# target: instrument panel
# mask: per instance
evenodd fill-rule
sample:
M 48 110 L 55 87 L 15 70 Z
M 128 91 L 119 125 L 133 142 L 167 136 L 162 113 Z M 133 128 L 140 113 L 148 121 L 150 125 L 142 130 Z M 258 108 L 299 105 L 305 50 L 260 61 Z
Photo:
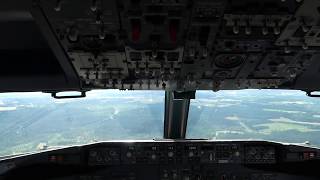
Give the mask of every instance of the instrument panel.
M 10 158 L 0 161 L 0 178 L 9 179 L 20 177 L 28 177 L 44 179 L 95 179 L 107 179 L 124 180 L 147 179 L 172 180 L 204 180 L 208 179 L 231 180 L 266 180 L 289 179 L 313 180 L 319 178 L 319 174 L 314 170 L 320 159 L 320 153 L 319 149 L 293 145 L 286 145 L 274 142 L 260 141 L 219 141 L 193 140 L 184 140 L 178 141 L 164 140 L 162 141 L 136 141 L 104 142 L 55 150 L 34 154 Z
M 180 91 L 211 90 L 215 91 L 227 89 L 266 88 L 296 89 L 312 91 L 319 89 L 316 83 L 308 83 L 317 81 L 316 70 L 319 66 L 316 61 L 319 57 L 319 12 L 318 8 L 320 4 L 318 0 L 213 0 L 87 0 L 83 1 L 71 0 L 39 0 L 34 6 L 35 11 L 39 10 L 46 19 L 53 34 L 59 42 L 79 77 L 82 90 L 99 89 L 142 90 L 173 90 Z M 51 33 L 45 30 L 44 34 Z

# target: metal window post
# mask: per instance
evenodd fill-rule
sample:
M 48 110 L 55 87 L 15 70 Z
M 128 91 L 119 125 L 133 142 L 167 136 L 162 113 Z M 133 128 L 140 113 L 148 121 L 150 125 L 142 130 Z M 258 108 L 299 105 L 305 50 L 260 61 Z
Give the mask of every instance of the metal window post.
M 186 132 L 188 117 L 190 103 L 190 99 L 194 99 L 195 92 L 180 92 L 166 91 L 165 96 L 165 105 L 164 136 L 165 139 L 185 139 L 186 135 Z

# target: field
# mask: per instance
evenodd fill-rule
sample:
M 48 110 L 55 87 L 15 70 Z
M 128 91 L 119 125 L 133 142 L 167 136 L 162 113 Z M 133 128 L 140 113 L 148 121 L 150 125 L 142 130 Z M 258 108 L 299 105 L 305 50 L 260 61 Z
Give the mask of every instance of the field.
M 89 92 L 87 99 L 53 100 L 50 95 L 39 93 L 16 93 L 0 94 L 0 156 L 32 151 L 36 151 L 39 144 L 45 144 L 50 147 L 74 145 L 105 140 L 124 139 L 145 139 L 162 138 L 163 128 L 164 92 L 158 91 L 119 91 L 110 90 Z M 265 90 L 246 90 L 242 91 L 223 91 L 215 93 L 210 91 L 197 91 L 197 98 L 191 102 L 187 134 L 188 138 L 229 139 L 262 139 L 294 143 L 301 143 L 308 141 L 315 146 L 320 146 L 320 110 L 320 99 L 306 97 L 304 93 L 299 91 Z

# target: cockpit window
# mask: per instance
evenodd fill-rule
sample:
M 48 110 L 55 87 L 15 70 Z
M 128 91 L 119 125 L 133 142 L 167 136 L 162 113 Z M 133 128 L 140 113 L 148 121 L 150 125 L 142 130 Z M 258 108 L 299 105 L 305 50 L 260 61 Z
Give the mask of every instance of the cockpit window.
M 82 99 L 67 99 L 61 100 L 53 99 L 50 95 L 41 93 L 8 93 L 0 94 L 0 156 L 36 151 L 40 149 L 60 147 L 94 142 L 107 140 L 144 139 L 162 138 L 163 130 L 164 102 L 164 91 L 134 91 L 103 90 L 88 92 L 87 97 Z
M 308 142 L 312 145 L 316 146 L 320 146 L 320 99 L 307 97 L 304 92 L 300 91 L 288 90 L 240 90 L 235 91 L 222 91 L 215 93 L 204 91 L 198 91 L 196 95 L 196 99 L 191 101 L 187 133 L 188 138 L 192 138 L 227 139 L 259 139 L 293 143 L 304 143 Z
M 6 93 L 0 94 L 0 156 L 31 152 L 46 149 L 111 140 L 138 140 L 163 138 L 164 101 L 165 91 L 133 91 L 101 90 L 88 92 L 87 97 L 80 99 L 64 99 L 60 100 L 54 99 L 48 94 L 38 93 Z M 291 143 L 303 143 L 308 142 L 312 145 L 320 147 L 320 99 L 307 97 L 304 92 L 291 90 L 239 90 L 235 91 L 221 91 L 217 92 L 207 91 L 197 91 L 195 99 L 191 101 L 188 119 L 187 132 L 187 138 L 194 139 L 200 138 L 221 140 L 248 139 L 254 140 L 256 139 L 276 141 Z

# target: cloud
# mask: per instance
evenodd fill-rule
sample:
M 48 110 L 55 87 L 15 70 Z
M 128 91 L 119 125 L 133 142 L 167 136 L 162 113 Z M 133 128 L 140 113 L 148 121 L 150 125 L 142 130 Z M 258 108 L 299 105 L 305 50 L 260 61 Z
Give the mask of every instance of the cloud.
M 233 106 L 237 105 L 239 104 L 219 104 L 221 105 L 217 105 L 217 107 L 221 108 Z
M 270 104 L 285 105 L 293 105 L 291 104 L 296 105 L 310 105 L 314 104 L 312 102 L 302 101 L 273 101 L 275 102 L 270 102 Z
M 304 125 L 291 123 L 279 122 L 273 122 L 269 123 L 262 124 L 256 125 L 253 126 L 255 127 L 262 127 L 263 129 L 257 131 L 260 133 L 268 135 L 273 133 L 274 132 L 284 132 L 294 130 L 292 131 L 305 132 L 319 132 L 319 130 L 313 129 L 310 128 Z
M 225 102 L 242 102 L 242 100 L 236 99 L 221 99 L 218 101 Z
M 273 122 L 278 122 L 289 123 L 296 124 L 307 125 L 320 126 L 320 123 L 314 122 L 310 122 L 298 121 L 292 120 L 288 118 L 282 117 L 275 119 L 268 119 Z
M 237 121 L 241 119 L 237 116 L 235 115 L 234 115 L 233 116 L 229 116 L 225 117 L 226 120 Z
M 223 134 L 236 134 L 240 135 L 244 134 L 244 132 L 238 131 L 223 130 L 219 131 L 216 131 L 215 135 L 216 136 L 212 138 L 214 139 L 219 138 L 220 135 Z
M 50 97 L 50 94 L 46 93 L 38 92 L 20 92 L 18 93 L 0 93 L 0 98 L 3 99 L 7 99 L 24 98 L 28 99 L 33 98 L 41 98 Z
M 0 107 L 0 111 L 13 111 L 17 109 L 17 107 Z
M 313 115 L 314 118 L 320 118 L 320 115 L 316 114 L 317 115 Z
M 263 111 L 274 112 L 286 113 L 293 114 L 304 114 L 307 112 L 297 111 L 284 110 L 280 109 L 272 109 L 264 108 Z
M 24 104 L 16 106 L 18 107 L 31 108 L 33 108 L 37 106 L 32 103 L 28 103 L 30 104 L 25 104 L 24 106 Z

